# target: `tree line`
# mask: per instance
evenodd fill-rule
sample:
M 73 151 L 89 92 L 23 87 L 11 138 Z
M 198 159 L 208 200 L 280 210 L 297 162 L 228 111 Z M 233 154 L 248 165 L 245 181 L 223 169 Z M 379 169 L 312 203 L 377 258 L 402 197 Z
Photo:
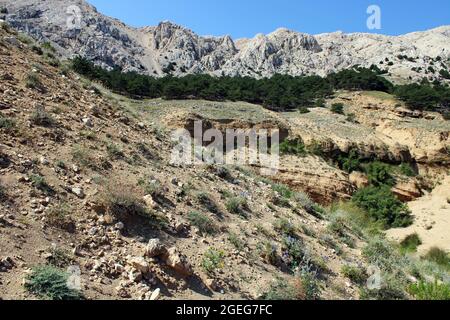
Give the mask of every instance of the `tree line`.
M 335 90 L 367 90 L 380 91 L 394 94 L 413 108 L 420 109 L 432 109 L 440 105 L 448 107 L 450 92 L 448 86 L 423 82 L 418 84 L 395 86 L 381 75 L 384 74 L 375 68 L 367 69 L 358 66 L 322 77 L 318 76 L 293 76 L 277 74 L 270 78 L 256 79 L 249 77 L 215 77 L 204 74 L 188 75 L 181 77 L 166 76 L 159 78 L 139 74 L 135 72 L 124 72 L 118 68 L 107 70 L 82 57 L 77 57 L 72 60 L 72 67 L 75 71 L 91 80 L 99 82 L 114 92 L 136 98 L 193 99 L 201 99 L 217 101 L 229 100 L 234 101 L 243 101 L 262 105 L 271 110 L 280 111 L 293 110 L 303 107 L 322 106 L 324 99 L 332 96 Z

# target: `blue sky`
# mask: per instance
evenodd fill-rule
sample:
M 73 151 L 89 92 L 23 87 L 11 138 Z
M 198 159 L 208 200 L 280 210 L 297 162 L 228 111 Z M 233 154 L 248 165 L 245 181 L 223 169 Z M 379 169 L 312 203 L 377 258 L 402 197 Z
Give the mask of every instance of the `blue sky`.
M 87 0 L 92 4 L 102 13 L 117 18 L 130 25 L 138 27 L 142 26 L 155 25 L 164 20 L 169 20 L 189 28 L 201 35 L 223 35 L 228 34 L 235 38 L 252 37 L 258 33 L 269 33 L 280 27 L 284 27 L 303 32 L 314 34 L 340 30 L 346 32 L 372 32 L 395 35 L 416 31 L 429 29 L 443 25 L 450 25 L 450 0 L 338 0 L 133 0 L 129 1 L 109 0 Z M 368 5 L 377 4 L 381 9 L 381 30 L 368 30 L 366 23 L 368 16 L 366 12 Z

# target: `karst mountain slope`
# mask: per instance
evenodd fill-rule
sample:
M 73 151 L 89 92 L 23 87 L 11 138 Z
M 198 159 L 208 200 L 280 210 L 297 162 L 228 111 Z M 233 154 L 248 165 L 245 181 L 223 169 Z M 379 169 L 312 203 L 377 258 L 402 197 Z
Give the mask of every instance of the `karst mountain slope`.
M 79 54 L 86 57 L 105 67 L 120 67 L 127 71 L 134 71 L 157 76 L 172 74 L 178 76 L 193 73 L 206 73 L 217 75 L 269 77 L 277 73 L 294 75 L 313 74 L 324 75 L 356 65 L 366 66 L 377 65 L 380 69 L 388 71 L 388 75 L 396 81 L 403 81 L 410 78 L 419 79 L 426 77 L 439 77 L 440 66 L 428 71 L 431 60 L 439 56 L 446 59 L 450 53 L 450 28 L 446 26 L 427 31 L 413 33 L 402 36 L 388 36 L 362 33 L 346 34 L 339 32 L 316 35 L 310 35 L 281 28 L 268 35 L 260 34 L 251 39 L 239 39 L 235 40 L 228 36 L 217 37 L 199 36 L 192 31 L 170 22 L 163 22 L 155 27 L 133 28 L 102 14 L 84 0 L 0 0 L 0 7 L 7 8 L 7 13 L 0 16 L 14 27 L 31 35 L 41 41 L 49 41 L 54 43 L 63 56 L 69 58 Z M 73 5 L 80 7 L 80 29 L 67 28 L 67 21 L 70 16 L 67 9 Z

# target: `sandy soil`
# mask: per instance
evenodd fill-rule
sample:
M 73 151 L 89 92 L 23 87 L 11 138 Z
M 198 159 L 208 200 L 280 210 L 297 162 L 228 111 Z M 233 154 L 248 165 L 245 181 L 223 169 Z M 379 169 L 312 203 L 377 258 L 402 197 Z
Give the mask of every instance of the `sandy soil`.
M 393 229 L 386 232 L 390 238 L 400 241 L 412 233 L 417 232 L 422 240 L 423 244 L 417 249 L 420 255 L 432 247 L 436 246 L 450 252 L 450 204 L 447 202 L 450 197 L 450 176 L 447 176 L 442 182 L 442 184 L 437 187 L 429 194 L 410 203 L 409 206 L 413 214 L 416 218 L 415 223 L 410 227 L 403 229 Z

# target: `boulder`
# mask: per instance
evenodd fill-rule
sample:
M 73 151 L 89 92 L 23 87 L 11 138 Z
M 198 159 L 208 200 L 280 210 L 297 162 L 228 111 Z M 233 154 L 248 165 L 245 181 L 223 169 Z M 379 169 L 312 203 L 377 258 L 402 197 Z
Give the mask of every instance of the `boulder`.
M 178 249 L 174 247 L 173 247 L 168 250 L 168 254 L 166 260 L 166 264 L 179 274 L 184 277 L 191 276 L 193 273 L 192 267 L 189 263 L 186 256 L 181 253 L 180 253 Z
M 150 258 L 157 257 L 162 255 L 167 256 L 167 250 L 161 243 L 159 239 L 150 239 L 148 243 L 145 250 L 145 256 Z
M 401 181 L 396 184 L 392 189 L 392 191 L 401 201 L 406 202 L 410 202 L 415 200 L 421 197 L 422 196 L 422 192 L 420 188 L 415 180 L 410 180 L 406 181 Z
M 149 209 L 154 209 L 157 205 L 152 196 L 153 195 L 147 195 L 143 197 L 144 202 Z
M 349 181 L 359 189 L 361 189 L 368 186 L 369 185 L 369 181 L 367 177 L 364 173 L 358 172 L 352 172 L 349 176 Z
M 129 264 L 138 271 L 144 274 L 148 273 L 150 269 L 150 266 L 148 262 L 142 257 L 134 257 L 129 260 Z

